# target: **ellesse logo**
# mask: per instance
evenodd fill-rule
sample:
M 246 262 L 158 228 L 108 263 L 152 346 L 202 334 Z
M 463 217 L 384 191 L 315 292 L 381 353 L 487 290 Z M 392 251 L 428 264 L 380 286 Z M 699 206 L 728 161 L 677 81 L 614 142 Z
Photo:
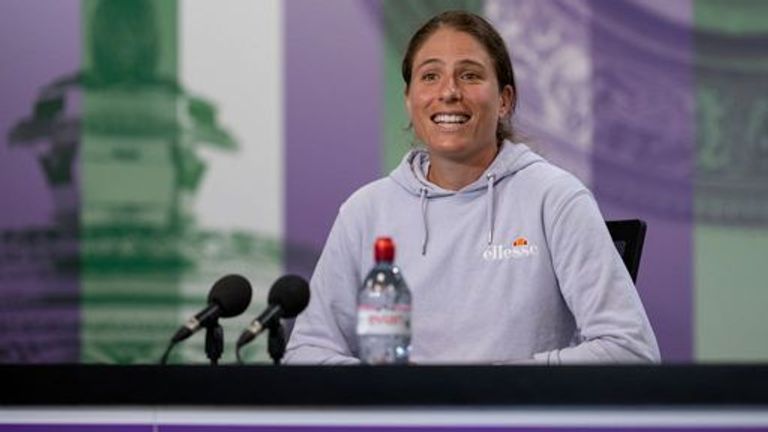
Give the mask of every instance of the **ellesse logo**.
M 489 246 L 483 253 L 483 260 L 490 261 L 527 258 L 538 254 L 538 247 L 530 243 L 527 238 L 521 236 L 514 239 L 511 243 L 511 245 L 499 244 Z

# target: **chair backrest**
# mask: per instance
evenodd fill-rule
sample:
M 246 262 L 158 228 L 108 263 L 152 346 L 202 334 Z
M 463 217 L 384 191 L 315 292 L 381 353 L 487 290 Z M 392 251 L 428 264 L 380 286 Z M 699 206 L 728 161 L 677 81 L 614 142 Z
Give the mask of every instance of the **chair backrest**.
M 615 220 L 606 222 L 609 231 L 613 241 L 633 280 L 636 281 L 643 248 L 646 231 L 646 223 L 638 219 L 630 220 Z

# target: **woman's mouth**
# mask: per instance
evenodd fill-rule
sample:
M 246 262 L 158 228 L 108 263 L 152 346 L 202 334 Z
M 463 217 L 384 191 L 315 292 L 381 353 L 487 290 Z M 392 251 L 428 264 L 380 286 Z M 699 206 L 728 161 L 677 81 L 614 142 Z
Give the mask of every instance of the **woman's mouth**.
M 471 116 L 464 113 L 437 113 L 430 117 L 433 123 L 437 126 L 439 130 L 447 132 L 453 132 L 460 129 L 470 120 Z
M 444 124 L 463 124 L 470 120 L 470 116 L 462 113 L 446 114 L 448 113 L 438 113 L 431 116 L 431 119 L 434 123 L 439 125 Z

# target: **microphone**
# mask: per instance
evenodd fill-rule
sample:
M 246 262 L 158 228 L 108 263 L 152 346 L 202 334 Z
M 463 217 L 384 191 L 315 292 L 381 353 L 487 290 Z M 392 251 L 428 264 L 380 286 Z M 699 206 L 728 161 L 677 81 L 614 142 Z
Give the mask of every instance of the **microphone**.
M 232 274 L 220 278 L 213 286 L 208 297 L 208 306 L 186 322 L 176 333 L 173 337 L 171 343 L 175 344 L 189 337 L 204 327 L 216 322 L 218 318 L 234 317 L 244 312 L 250 303 L 252 295 L 252 289 L 248 280 L 240 275 Z
M 300 276 L 292 275 L 286 275 L 281 277 L 272 285 L 268 297 L 268 307 L 252 322 L 250 326 L 243 331 L 237 342 L 237 349 L 250 342 L 264 330 L 276 324 L 280 318 L 292 318 L 296 316 L 305 309 L 308 304 L 310 295 L 309 286 L 306 280 Z

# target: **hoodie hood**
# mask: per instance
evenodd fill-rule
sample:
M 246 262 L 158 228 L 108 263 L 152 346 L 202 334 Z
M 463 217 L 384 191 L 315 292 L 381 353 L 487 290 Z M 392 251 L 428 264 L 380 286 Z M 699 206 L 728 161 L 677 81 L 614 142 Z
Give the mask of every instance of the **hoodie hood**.
M 457 191 L 447 190 L 426 180 L 429 167 L 429 153 L 423 149 L 411 150 L 395 170 L 390 174 L 390 178 L 408 192 L 420 198 L 421 219 L 423 227 L 422 255 L 426 255 L 429 238 L 429 227 L 427 213 L 429 199 L 476 191 L 483 189 L 487 190 L 486 197 L 486 211 L 488 232 L 486 245 L 491 246 L 493 241 L 494 225 L 494 185 L 504 179 L 533 164 L 545 161 L 523 144 L 515 144 L 505 140 L 495 159 L 482 175 L 472 183 Z

